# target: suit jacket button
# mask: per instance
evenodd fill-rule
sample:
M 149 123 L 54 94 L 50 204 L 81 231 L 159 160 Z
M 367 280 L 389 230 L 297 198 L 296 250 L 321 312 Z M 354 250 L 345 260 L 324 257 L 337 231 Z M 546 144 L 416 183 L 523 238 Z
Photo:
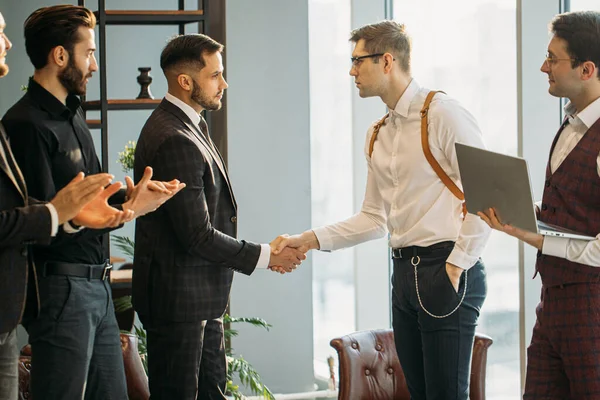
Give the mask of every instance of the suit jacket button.
M 236 216 L 232 216 L 230 219 L 230 220 L 232 223 L 236 223 L 237 222 L 237 218 Z
M 546 211 L 548 207 L 547 206 L 546 204 L 542 204 L 542 207 L 541 207 L 543 211 Z

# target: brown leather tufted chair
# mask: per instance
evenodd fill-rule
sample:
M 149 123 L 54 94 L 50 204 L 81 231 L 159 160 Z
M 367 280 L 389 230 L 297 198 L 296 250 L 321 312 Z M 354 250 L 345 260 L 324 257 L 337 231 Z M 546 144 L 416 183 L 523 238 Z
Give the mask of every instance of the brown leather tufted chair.
M 397 355 L 394 340 L 393 331 L 389 329 L 357 332 L 331 340 L 330 345 L 338 351 L 339 363 L 339 400 L 368 400 L 372 399 L 385 400 L 410 400 L 408 389 Z M 490 337 L 480 334 L 476 334 L 474 343 L 471 368 L 470 389 L 470 400 L 485 400 L 485 382 L 487 358 L 487 350 L 493 342 Z
M 148 400 L 150 396 L 147 377 L 143 368 L 143 365 L 137 350 L 138 346 L 138 340 L 136 335 L 120 333 L 120 337 L 123 354 L 128 394 L 129 400 Z M 27 344 L 21 351 L 19 363 L 19 400 L 32 399 L 29 389 L 29 384 L 31 364 L 31 347 Z

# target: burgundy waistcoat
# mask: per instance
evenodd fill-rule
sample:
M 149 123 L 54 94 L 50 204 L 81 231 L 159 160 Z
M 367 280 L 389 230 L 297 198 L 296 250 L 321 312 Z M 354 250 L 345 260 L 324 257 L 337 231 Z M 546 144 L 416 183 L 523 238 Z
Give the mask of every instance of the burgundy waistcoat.
M 591 236 L 596 236 L 600 231 L 600 179 L 597 169 L 597 158 L 600 152 L 600 120 L 598 120 L 585 134 L 555 172 L 551 173 L 549 159 L 546 171 L 546 177 L 541 210 L 539 219 L 544 222 L 567 228 Z M 561 258 L 545 255 L 538 252 L 536 264 L 536 270 L 540 273 L 543 285 L 547 287 L 556 286 L 564 284 L 590 282 L 600 282 L 600 268 L 588 266 Z M 550 153 L 550 160 L 561 131 L 555 137 Z

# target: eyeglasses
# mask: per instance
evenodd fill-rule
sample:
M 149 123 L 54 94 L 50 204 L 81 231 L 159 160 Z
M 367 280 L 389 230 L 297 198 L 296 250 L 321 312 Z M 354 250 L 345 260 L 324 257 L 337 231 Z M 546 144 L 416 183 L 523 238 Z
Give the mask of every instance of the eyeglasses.
M 550 66 L 555 65 L 557 62 L 562 61 L 577 61 L 577 59 L 573 58 L 556 58 L 552 55 L 548 53 L 546 53 L 545 59 L 545 63 L 546 63 Z
M 371 58 L 379 57 L 384 55 L 386 53 L 378 53 L 376 54 L 371 54 L 355 57 L 351 57 L 352 66 L 354 67 L 358 67 L 361 64 L 364 59 Z

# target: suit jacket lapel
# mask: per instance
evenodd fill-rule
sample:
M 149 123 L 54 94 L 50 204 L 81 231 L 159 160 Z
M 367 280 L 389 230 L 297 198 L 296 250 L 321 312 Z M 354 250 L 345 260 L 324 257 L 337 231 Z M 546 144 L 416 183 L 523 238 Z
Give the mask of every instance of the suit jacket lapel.
M 194 125 L 180 108 L 165 99 L 164 98 L 159 106 L 164 109 L 164 110 L 173 114 L 182 121 L 195 138 L 202 144 L 213 158 L 219 169 L 227 184 L 234 207 L 237 209 L 237 204 L 233 192 L 226 168 L 225 167 L 223 160 L 219 154 L 213 150 L 211 145 L 207 141 L 199 127 Z
M 4 151 L 0 152 L 1 156 L 0 157 L 0 169 L 7 175 L 21 195 L 27 206 L 27 190 L 24 179 L 11 151 L 3 125 L 0 122 L 0 144 L 3 148 Z

